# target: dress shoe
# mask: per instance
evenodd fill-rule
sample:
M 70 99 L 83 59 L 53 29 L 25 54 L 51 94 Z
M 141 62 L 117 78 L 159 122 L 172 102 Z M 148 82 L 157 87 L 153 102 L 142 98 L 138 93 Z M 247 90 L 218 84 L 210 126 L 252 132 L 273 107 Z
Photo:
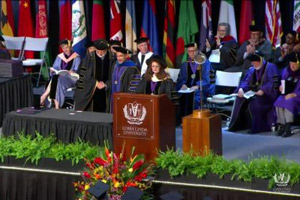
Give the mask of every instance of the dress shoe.
M 291 128 L 291 123 L 287 123 L 285 127 L 285 132 L 282 136 L 283 138 L 288 137 L 292 135 Z
M 279 126 L 278 130 L 275 134 L 275 136 L 282 136 L 284 134 L 285 130 L 285 125 L 279 124 Z

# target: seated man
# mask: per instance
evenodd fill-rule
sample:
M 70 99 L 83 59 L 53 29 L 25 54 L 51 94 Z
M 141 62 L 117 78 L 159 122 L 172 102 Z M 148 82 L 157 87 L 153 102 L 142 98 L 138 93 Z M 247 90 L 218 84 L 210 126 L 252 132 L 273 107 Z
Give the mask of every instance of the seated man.
M 107 92 L 105 89 L 105 83 L 111 78 L 111 74 L 113 63 L 109 54 L 108 47 L 109 49 L 109 44 L 105 39 L 100 39 L 95 41 L 93 45 L 96 50 L 88 53 L 87 54 L 80 66 L 79 69 L 80 78 L 77 83 L 75 93 L 75 110 L 82 110 L 100 112 L 109 112 L 110 105 L 109 105 Z
M 251 25 L 250 27 L 249 25 L 250 33 L 250 39 L 244 42 L 239 48 L 237 52 L 236 59 L 236 61 L 233 66 L 225 70 L 225 71 L 232 72 L 243 72 L 243 75 L 247 72 L 251 65 L 251 61 L 247 58 L 248 55 L 256 52 L 257 51 L 261 52 L 264 56 L 263 56 L 265 61 L 269 61 L 271 57 L 272 53 L 272 46 L 270 42 L 263 37 L 264 27 L 262 27 L 255 25 Z
M 210 58 L 212 66 L 215 71 L 218 70 L 224 71 L 226 69 L 230 67 L 235 63 L 236 59 L 236 51 L 238 47 L 237 43 L 235 38 L 229 35 L 230 33 L 230 25 L 227 23 L 219 23 L 218 27 L 217 34 L 214 41 L 210 43 L 211 42 L 206 41 L 206 50 L 205 54 L 209 59 L 214 50 L 220 51 L 219 61 L 213 62 Z
M 181 64 L 179 75 L 177 81 L 176 90 L 185 90 L 189 88 L 195 91 L 193 96 L 193 93 L 185 94 L 180 94 L 181 115 L 183 116 L 187 115 L 191 113 L 193 109 L 200 109 L 200 89 L 199 91 L 200 83 L 200 73 L 202 77 L 202 99 L 206 99 L 207 96 L 215 94 L 214 93 L 215 88 L 214 85 L 210 83 L 210 74 L 212 70 L 210 63 L 207 59 L 201 68 L 201 73 L 199 70 L 199 65 L 195 63 L 195 56 L 198 55 L 198 49 L 196 43 L 193 43 L 185 45 L 188 55 L 188 60 Z
M 276 109 L 277 117 L 277 122 L 279 125 L 279 129 L 276 135 L 284 137 L 288 137 L 292 135 L 291 130 L 291 125 L 294 121 L 294 116 L 300 112 L 300 62 L 299 57 L 300 59 L 300 52 L 296 53 L 293 53 L 287 56 L 289 61 L 289 66 L 284 69 L 282 73 L 282 80 L 285 80 L 285 91 L 283 91 L 283 85 L 281 85 L 279 89 L 282 94 L 279 96 L 274 105 Z
M 263 54 L 258 52 L 251 54 L 247 57 L 251 62 L 253 67 L 249 69 L 245 77 L 241 82 L 239 87 L 237 89 L 238 95 L 235 101 L 228 130 L 231 131 L 235 131 L 240 130 L 245 128 L 249 128 L 251 133 L 255 133 L 267 131 L 271 131 L 271 125 L 275 121 L 273 113 L 273 104 L 277 97 L 278 92 L 279 78 L 278 69 L 274 64 L 266 62 L 263 58 Z M 250 98 L 247 97 L 248 92 L 253 90 L 254 96 L 249 96 Z

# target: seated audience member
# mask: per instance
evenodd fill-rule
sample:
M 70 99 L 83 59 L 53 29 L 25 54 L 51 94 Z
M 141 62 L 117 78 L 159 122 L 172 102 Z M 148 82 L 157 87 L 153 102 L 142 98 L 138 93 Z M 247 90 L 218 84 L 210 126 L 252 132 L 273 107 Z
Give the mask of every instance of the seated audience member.
M 199 91 L 200 83 L 200 73 L 202 77 L 202 90 L 203 99 L 206 99 L 206 97 L 214 94 L 215 90 L 215 85 L 210 83 L 210 75 L 213 70 L 212 69 L 210 62 L 206 59 L 205 63 L 201 67 L 201 74 L 198 68 L 199 66 L 194 60 L 196 55 L 198 55 L 198 49 L 196 43 L 193 43 L 185 45 L 188 55 L 188 60 L 180 65 L 180 70 L 179 75 L 177 80 L 176 89 L 179 90 L 185 90 L 189 88 L 196 91 L 194 93 L 184 94 L 180 94 L 181 115 L 184 116 L 192 113 L 193 109 L 200 109 L 200 89 Z M 203 54 L 204 58 L 206 56 Z M 188 109 L 191 107 L 192 109 Z
M 0 35 L 0 59 L 11 59 L 10 52 L 6 49 L 5 42 L 4 38 Z
M 114 63 L 110 58 L 109 51 L 109 44 L 105 39 L 100 39 L 94 42 L 95 51 L 87 54 L 80 65 L 79 70 L 80 79 L 77 81 L 75 93 L 75 109 L 80 110 L 100 112 L 109 112 L 110 105 L 108 100 L 109 95 L 106 89 L 106 85 L 111 77 L 112 67 Z
M 300 56 L 300 52 L 296 53 L 295 52 L 287 56 L 287 58 L 289 61 L 289 66 L 284 69 L 282 73 L 282 80 L 285 80 L 285 91 L 283 91 L 283 85 L 280 86 L 279 91 L 283 93 L 277 99 L 274 105 L 276 109 L 277 117 L 277 122 L 279 126 L 278 132 L 276 134 L 277 136 L 288 137 L 292 135 L 291 130 L 291 125 L 294 121 L 294 116 L 300 112 L 300 59 L 299 61 Z
M 41 97 L 40 101 L 42 106 L 44 104 L 48 96 L 50 95 L 50 99 L 54 100 L 55 108 L 58 109 L 63 106 L 65 98 L 65 94 L 68 88 L 76 87 L 75 86 L 77 78 L 75 78 L 77 70 L 81 60 L 79 55 L 75 52 L 72 51 L 72 41 L 66 39 L 59 42 L 63 52 L 59 54 L 56 58 L 52 68 L 50 68 L 51 78 L 46 90 Z M 69 73 L 61 75 L 55 74 L 54 70 L 67 70 Z
M 113 112 L 113 94 L 117 92 L 135 92 L 136 87 L 135 89 L 133 82 L 140 80 L 140 72 L 135 65 L 136 64 L 129 59 L 129 55 L 130 51 L 127 49 L 123 47 L 113 47 L 116 52 L 116 57 L 117 61 L 113 68 L 112 73 L 111 81 L 107 84 L 108 89 L 111 93 L 110 97 L 111 107 L 111 112 Z
M 249 128 L 251 133 L 255 133 L 267 131 L 271 131 L 271 125 L 275 122 L 274 115 L 273 104 L 277 97 L 278 92 L 279 78 L 278 71 L 274 64 L 266 62 L 263 58 L 263 54 L 258 52 L 251 54 L 247 57 L 251 62 L 253 67 L 251 67 L 237 89 L 238 95 L 235 101 L 228 130 L 231 131 L 235 131 L 240 130 L 245 128 Z M 254 96 L 248 96 L 250 92 L 248 92 L 253 90 Z
M 218 25 L 217 36 L 216 34 L 215 39 L 211 44 L 207 39 L 206 44 L 206 51 L 205 53 L 208 59 L 211 55 L 214 51 L 214 50 L 218 50 L 220 51 L 219 62 L 210 60 L 212 66 L 214 70 L 219 70 L 223 71 L 228 68 L 232 66 L 235 63 L 236 59 L 236 51 L 238 47 L 237 43 L 235 38 L 229 35 L 230 33 L 230 25 L 227 23 L 219 23 Z
M 294 47 L 296 44 L 296 37 L 297 33 L 294 31 L 289 31 L 285 37 L 285 43 L 283 44 L 279 47 L 273 52 L 272 61 L 274 63 L 280 68 L 278 69 L 282 69 L 287 66 L 288 66 L 289 62 L 287 59 L 284 59 L 286 55 L 287 55 L 293 52 Z
M 137 47 L 139 52 L 131 57 L 131 59 L 135 64 L 136 62 L 136 66 L 141 72 L 141 76 L 145 73 L 147 69 L 147 65 L 146 62 L 153 54 L 153 52 L 148 51 L 148 47 L 149 39 L 146 37 L 141 37 L 135 40 L 136 44 L 137 42 Z
M 270 42 L 263 37 L 263 35 L 264 27 L 260 27 L 256 25 L 251 25 L 250 27 L 249 25 L 250 33 L 250 39 L 244 42 L 239 48 L 237 52 L 235 65 L 224 71 L 233 72 L 243 72 L 243 75 L 247 72 L 251 65 L 251 61 L 247 58 L 248 55 L 257 52 L 255 51 L 261 52 L 264 56 L 264 60 L 267 61 L 271 58 L 272 52 L 272 46 Z
M 148 58 L 147 63 L 148 67 L 146 73 L 144 74 L 140 83 L 137 87 L 136 89 L 136 93 L 148 94 L 155 95 L 166 94 L 172 102 L 177 102 L 178 99 L 176 90 L 173 82 L 166 71 L 165 70 L 167 66 L 166 62 L 158 55 L 153 55 L 149 60 Z
M 88 42 L 87 42 L 85 46 L 87 50 L 86 53 L 88 54 L 92 54 L 96 49 L 94 45 L 94 42 L 90 41 Z

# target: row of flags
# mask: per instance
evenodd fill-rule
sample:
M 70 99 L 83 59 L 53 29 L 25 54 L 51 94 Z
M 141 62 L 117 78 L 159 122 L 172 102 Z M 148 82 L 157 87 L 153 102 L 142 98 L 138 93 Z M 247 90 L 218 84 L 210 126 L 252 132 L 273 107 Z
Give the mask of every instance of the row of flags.
M 201 0 L 202 12 L 199 29 L 193 1 L 180 1 L 179 13 L 176 13 L 176 9 L 175 0 L 166 0 L 163 39 L 162 49 L 159 41 L 157 25 L 155 0 L 144 0 L 144 7 L 142 19 L 141 36 L 150 38 L 150 49 L 156 54 L 163 55 L 170 67 L 175 67 L 179 63 L 187 59 L 184 49 L 184 45 L 196 41 L 195 35 L 200 31 L 200 51 L 205 48 L 206 39 L 213 39 L 212 28 L 212 11 L 211 0 Z M 36 1 L 38 10 L 36 16 L 36 25 L 35 32 L 32 21 L 30 0 L 19 0 L 19 22 L 18 33 L 15 33 L 11 0 L 1 0 L 1 30 L 2 34 L 12 36 L 47 37 L 48 33 L 47 4 L 46 0 L 42 0 Z M 59 0 L 60 25 L 59 39 L 72 38 L 74 50 L 78 52 L 81 56 L 85 56 L 85 45 L 87 41 L 86 18 L 84 8 L 84 1 L 76 0 Z M 121 7 L 121 0 L 110 0 L 110 39 L 118 40 L 124 42 L 127 48 L 134 51 L 136 50 L 136 44 L 134 41 L 137 36 L 137 32 L 135 10 L 135 1 L 126 1 L 125 26 L 125 37 L 123 33 Z M 249 27 L 253 21 L 252 1 L 242 1 L 241 11 L 239 37 L 237 34 L 233 0 L 222 0 L 220 7 L 219 22 L 226 22 L 230 24 L 231 28 L 230 35 L 236 38 L 240 44 L 250 37 Z M 282 34 L 282 28 L 279 4 L 279 0 L 266 0 L 265 13 L 266 36 L 271 42 L 274 47 L 280 43 L 280 37 Z M 103 0 L 93 0 L 91 36 L 91 41 L 101 38 L 106 38 L 104 11 Z M 300 29 L 300 1 L 294 0 L 294 19 L 293 24 L 294 30 Z M 175 30 L 175 23 L 176 15 L 178 15 L 178 30 Z M 25 55 L 29 57 L 32 55 Z

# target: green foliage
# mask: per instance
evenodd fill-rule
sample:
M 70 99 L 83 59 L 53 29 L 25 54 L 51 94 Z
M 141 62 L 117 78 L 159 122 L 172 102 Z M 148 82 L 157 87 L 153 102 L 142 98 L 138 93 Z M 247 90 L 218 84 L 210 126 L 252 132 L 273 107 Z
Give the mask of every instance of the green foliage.
M 195 152 L 183 153 L 179 151 L 169 150 L 165 152 L 160 151 L 157 159 L 156 157 L 157 168 L 167 169 L 171 177 L 174 177 L 191 173 L 195 175 L 199 178 L 205 177 L 208 173 L 212 173 L 217 175 L 222 179 L 226 174 L 231 175 L 231 180 L 240 180 L 246 182 L 251 182 L 254 178 L 265 179 L 269 180 L 269 190 L 275 186 L 274 175 L 282 173 L 289 174 L 291 178 L 290 180 L 290 184 L 293 185 L 300 182 L 300 167 L 299 163 L 298 163 L 284 159 L 279 159 L 278 157 L 270 156 L 272 157 L 264 156 L 257 158 L 250 158 L 248 162 L 236 159 L 232 160 L 227 160 L 220 156 L 210 153 L 205 156 L 192 156 L 196 155 Z
M 86 142 L 82 142 L 81 140 L 66 145 L 61 142 L 57 142 L 56 137 L 52 135 L 44 137 L 37 132 L 35 136 L 27 135 L 23 133 L 18 133 L 16 137 L 0 137 L 0 161 L 3 162 L 5 157 L 12 156 L 18 158 L 26 158 L 26 162 L 29 161 L 37 165 L 41 158 L 52 158 L 57 161 L 68 160 L 72 160 L 72 165 L 78 164 L 80 160 L 88 159 L 92 159 L 96 157 L 104 149 L 98 146 L 94 146 Z

